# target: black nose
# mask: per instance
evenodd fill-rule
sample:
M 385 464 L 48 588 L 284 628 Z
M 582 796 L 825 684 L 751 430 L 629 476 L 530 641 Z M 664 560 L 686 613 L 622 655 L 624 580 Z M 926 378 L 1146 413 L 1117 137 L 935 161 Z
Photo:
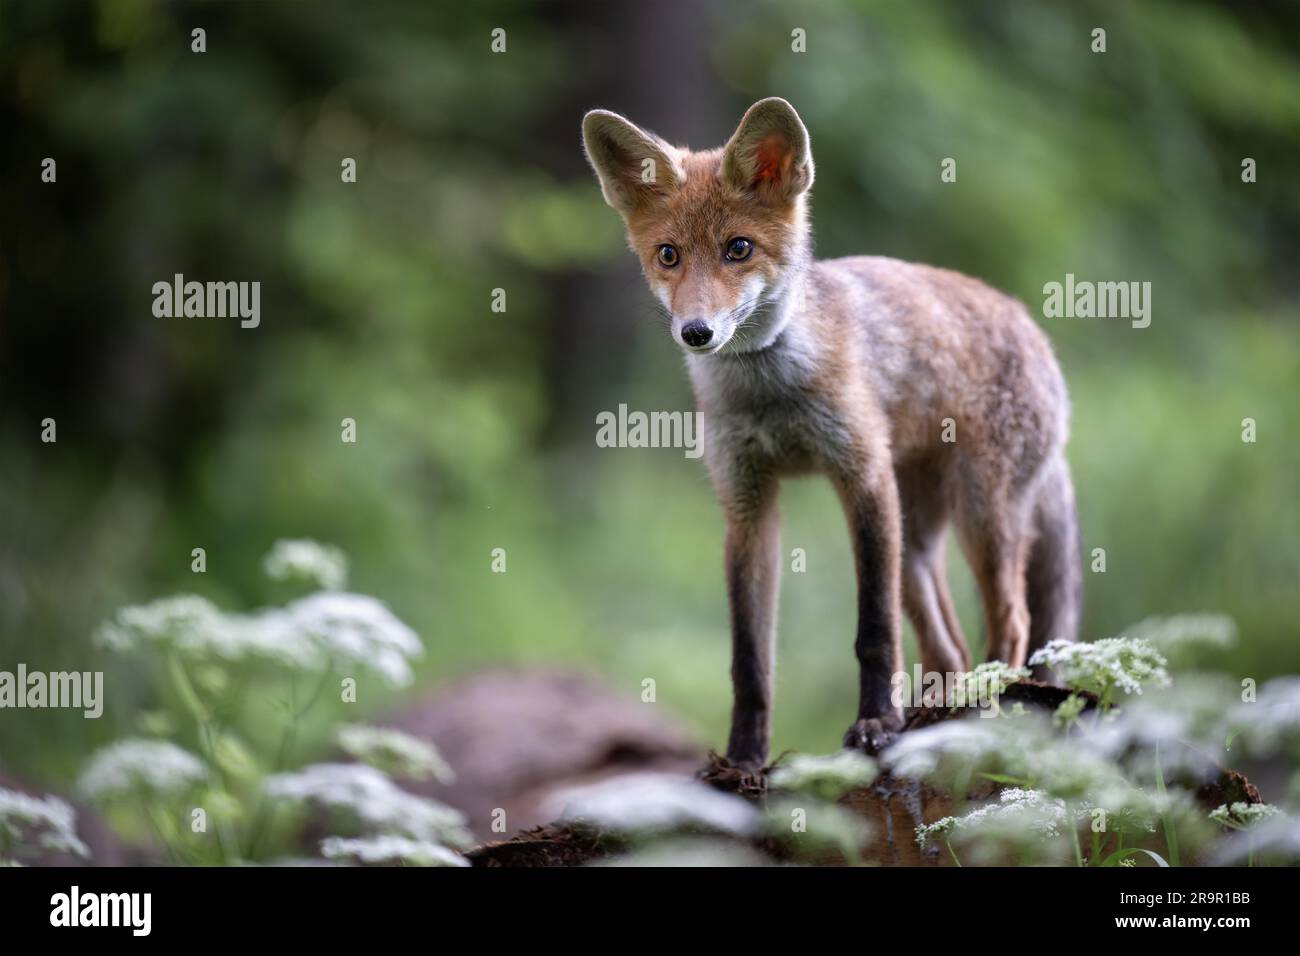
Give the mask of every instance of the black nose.
M 712 339 L 713 332 L 704 321 L 695 320 L 686 323 L 682 328 L 681 333 L 682 340 L 690 347 L 699 347 L 705 345 Z

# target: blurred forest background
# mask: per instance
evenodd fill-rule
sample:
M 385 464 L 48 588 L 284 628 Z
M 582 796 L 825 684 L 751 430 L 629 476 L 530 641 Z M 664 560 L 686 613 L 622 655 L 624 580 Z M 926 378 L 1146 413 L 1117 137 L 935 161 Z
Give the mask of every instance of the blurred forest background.
M 589 107 L 616 109 L 674 141 L 704 148 L 723 142 L 753 99 L 780 94 L 803 114 L 818 168 L 812 204 L 820 256 L 878 253 L 964 270 L 1022 297 L 1040 317 L 1043 283 L 1076 277 L 1153 283 L 1153 323 L 1043 318 L 1073 391 L 1071 451 L 1086 549 L 1105 548 L 1106 572 L 1086 574 L 1085 638 L 1115 635 L 1147 615 L 1218 610 L 1237 619 L 1241 644 L 1202 663 L 1245 677 L 1300 671 L 1300 440 L 1300 11 L 1294 2 L 813 2 L 407 3 L 33 0 L 0 4 L 0 670 L 106 670 L 106 716 L 94 722 L 71 710 L 0 713 L 0 767 L 60 786 L 94 746 L 130 730 L 155 703 L 149 676 L 89 644 L 94 627 L 120 606 L 185 591 L 243 610 L 274 600 L 259 563 L 275 538 L 310 537 L 341 546 L 352 559 L 354 589 L 382 598 L 425 639 L 422 687 L 495 663 L 590 669 L 633 700 L 653 677 L 659 703 L 720 746 L 730 705 L 721 521 L 702 464 L 675 450 L 597 449 L 598 411 L 692 407 L 679 352 L 657 322 L 631 254 L 581 155 L 579 122 Z M 832 750 L 854 710 L 853 584 L 848 540 L 832 492 L 812 480 L 786 489 L 784 547 L 807 550 L 807 573 L 784 575 L 775 749 Z M 245 331 L 236 320 L 154 318 L 151 285 L 178 272 L 190 279 L 261 281 L 262 326 Z M 962 620 L 977 640 L 979 611 L 964 564 L 953 560 Z M 958 182 L 940 183 L 942 158 L 957 158 Z M 490 573 L 491 549 L 506 549 L 508 573 Z M 44 157 L 57 158 L 57 184 L 39 181 Z M 357 420 L 357 444 L 340 442 L 342 418 Z M 357 159 L 357 183 L 340 182 L 342 158 Z M 207 549 L 207 574 L 189 570 L 194 547 Z M 207 53 L 190 52 L 192 28 L 207 30 Z M 1258 182 L 1241 182 L 1242 158 L 1257 160 Z M 40 442 L 45 417 L 57 419 L 57 444 Z M 1090 52 L 1096 26 L 1107 29 L 1107 52 Z M 806 30 L 807 53 L 791 51 L 792 29 Z M 506 53 L 489 48 L 495 27 L 506 29 Z M 490 310 L 495 288 L 507 290 L 507 312 Z M 1257 421 L 1257 443 L 1240 438 L 1245 417 Z

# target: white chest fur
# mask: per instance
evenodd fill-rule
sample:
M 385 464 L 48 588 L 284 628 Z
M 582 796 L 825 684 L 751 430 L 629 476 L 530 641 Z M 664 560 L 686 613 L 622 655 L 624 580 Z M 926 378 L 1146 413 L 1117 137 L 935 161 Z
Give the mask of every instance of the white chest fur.
M 748 459 L 784 474 L 816 470 L 848 453 L 851 435 L 832 396 L 818 386 L 818 356 L 793 322 L 772 345 L 765 349 L 732 355 L 688 356 L 688 365 L 705 426 L 705 455 L 716 461 Z

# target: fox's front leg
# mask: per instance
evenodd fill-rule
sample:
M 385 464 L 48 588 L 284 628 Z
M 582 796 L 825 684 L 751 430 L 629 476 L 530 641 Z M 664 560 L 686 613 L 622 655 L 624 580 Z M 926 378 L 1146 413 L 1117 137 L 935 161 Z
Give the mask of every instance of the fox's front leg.
M 902 725 L 902 714 L 891 698 L 893 676 L 902 666 L 900 611 L 901 597 L 901 514 L 898 492 L 892 468 L 880 467 L 834 480 L 847 515 L 854 550 L 858 591 L 858 618 L 855 649 L 860 671 L 858 718 L 845 735 L 844 745 L 874 753 L 885 747 Z
M 728 522 L 725 556 L 732 639 L 733 710 L 727 757 L 731 764 L 753 770 L 765 764 L 769 751 L 780 560 L 779 518 L 776 481 L 772 480 L 747 489 L 743 495 L 726 506 Z

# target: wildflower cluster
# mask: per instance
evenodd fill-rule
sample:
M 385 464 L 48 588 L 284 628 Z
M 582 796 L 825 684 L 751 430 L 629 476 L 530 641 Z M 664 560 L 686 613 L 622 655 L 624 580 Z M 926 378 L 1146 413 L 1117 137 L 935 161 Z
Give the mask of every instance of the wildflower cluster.
M 99 803 L 140 798 L 167 798 L 185 793 L 203 784 L 208 775 L 203 761 L 186 750 L 167 741 L 131 738 L 110 744 L 94 754 L 80 776 L 77 789 L 86 799 Z
M 959 707 L 977 706 L 989 701 L 997 701 L 1009 686 L 1029 677 L 1031 672 L 1026 668 L 1016 668 L 999 661 L 980 663 L 972 670 L 963 674 L 952 687 L 946 702 L 949 707 Z
M 313 810 L 330 818 L 330 835 L 319 846 L 325 858 L 367 864 L 465 865 L 459 852 L 472 841 L 462 814 L 451 807 L 401 789 L 388 774 L 414 780 L 452 781 L 454 773 L 431 743 L 399 731 L 353 724 L 337 729 L 338 745 L 362 763 L 314 764 L 289 773 L 283 769 L 304 717 L 316 705 L 331 673 L 367 670 L 392 686 L 406 686 L 414 679 L 413 662 L 424 653 L 420 638 L 377 599 L 344 591 L 348 562 L 337 549 L 306 540 L 277 542 L 262 564 L 274 580 L 304 580 L 321 589 L 284 605 L 250 613 L 226 612 L 201 596 L 181 595 L 122 609 L 96 632 L 97 643 L 119 652 L 159 651 L 176 698 L 190 718 L 199 755 L 169 740 L 135 738 L 116 741 L 93 755 L 80 776 L 77 790 L 89 801 L 141 813 L 174 862 L 237 862 L 262 859 L 280 807 Z M 257 680 L 270 685 L 285 717 L 278 746 L 266 739 L 265 713 L 246 714 L 243 706 L 256 697 L 241 692 Z M 316 674 L 317 691 L 304 702 L 298 699 L 298 677 Z M 158 733 L 174 736 L 186 732 L 169 719 L 150 722 Z M 193 796 L 200 805 L 179 813 L 179 800 Z M 177 822 L 193 813 L 193 828 Z M 207 815 L 211 814 L 214 833 L 208 837 Z M 281 841 L 295 839 L 280 828 Z
M 472 837 L 465 828 L 465 818 L 459 811 L 435 800 L 410 793 L 397 785 L 383 772 L 364 764 L 323 764 L 310 765 L 298 771 L 273 775 L 265 780 L 265 791 L 274 801 L 314 806 L 332 814 L 336 827 L 358 829 L 366 837 L 396 836 L 463 850 L 472 844 Z
M 129 651 L 150 644 L 188 661 L 214 662 L 269 661 L 294 669 L 319 671 L 341 666 L 357 666 L 371 669 L 395 686 L 406 686 L 413 680 L 412 661 L 423 654 L 423 647 L 417 635 L 377 599 L 357 594 L 321 591 L 286 605 L 252 614 L 225 613 L 204 598 L 188 595 L 165 598 L 143 605 L 124 608 L 95 634 L 96 643 L 114 650 Z
M 394 729 L 357 725 L 345 725 L 337 731 L 338 743 L 345 753 L 392 776 L 412 780 L 435 780 L 441 783 L 453 783 L 456 776 L 434 745 L 425 740 Z
M 276 581 L 303 581 L 325 590 L 342 590 L 346 585 L 349 570 L 347 560 L 341 549 L 306 539 L 277 541 L 263 561 L 263 568 L 269 578 Z
M 66 853 L 85 858 L 90 856 L 89 849 L 76 833 L 76 814 L 71 805 L 56 796 L 39 797 L 0 787 L 0 865 L 20 865 L 24 857 L 41 853 Z
M 1163 655 L 1144 638 L 1115 638 L 1081 646 L 1052 641 L 1030 660 L 1054 668 L 1075 692 L 1056 715 L 1055 726 L 1029 713 L 991 721 L 953 720 L 905 734 L 880 759 L 894 776 L 924 780 L 953 794 L 960 804 L 979 785 L 1001 787 L 996 801 L 917 827 L 917 840 L 927 846 L 942 841 L 957 862 L 959 848 L 982 862 L 1066 862 L 1071 856 L 1078 865 L 1132 865 L 1142 860 L 1178 865 L 1182 852 L 1203 853 L 1214 838 L 1211 821 L 1236 830 L 1275 824 L 1275 810 L 1246 803 L 1226 805 L 1208 815 L 1197 807 L 1191 794 L 1197 785 L 1215 780 L 1222 771 L 1205 753 L 1206 746 L 1241 719 L 1245 707 L 1274 744 L 1300 728 L 1300 687 L 1266 686 L 1258 704 L 1232 706 L 1231 688 L 1206 677 L 1190 676 L 1183 691 L 1173 691 Z M 1154 621 L 1143 624 L 1143 632 L 1177 636 L 1207 630 L 1206 620 L 1183 620 L 1161 630 Z M 1158 691 L 1152 699 L 1140 699 L 1122 712 L 1112 706 L 1119 693 L 1138 695 L 1146 688 Z M 1082 691 L 1098 696 L 1102 716 L 1083 720 Z
M 1108 638 L 1085 644 L 1053 639 L 1029 658 L 1030 665 L 1049 667 L 1074 689 L 1093 693 L 1099 698 L 1103 711 L 1112 707 L 1117 690 L 1129 695 L 1142 693 L 1144 686 L 1164 686 L 1170 683 L 1166 659 L 1148 641 L 1132 638 Z

